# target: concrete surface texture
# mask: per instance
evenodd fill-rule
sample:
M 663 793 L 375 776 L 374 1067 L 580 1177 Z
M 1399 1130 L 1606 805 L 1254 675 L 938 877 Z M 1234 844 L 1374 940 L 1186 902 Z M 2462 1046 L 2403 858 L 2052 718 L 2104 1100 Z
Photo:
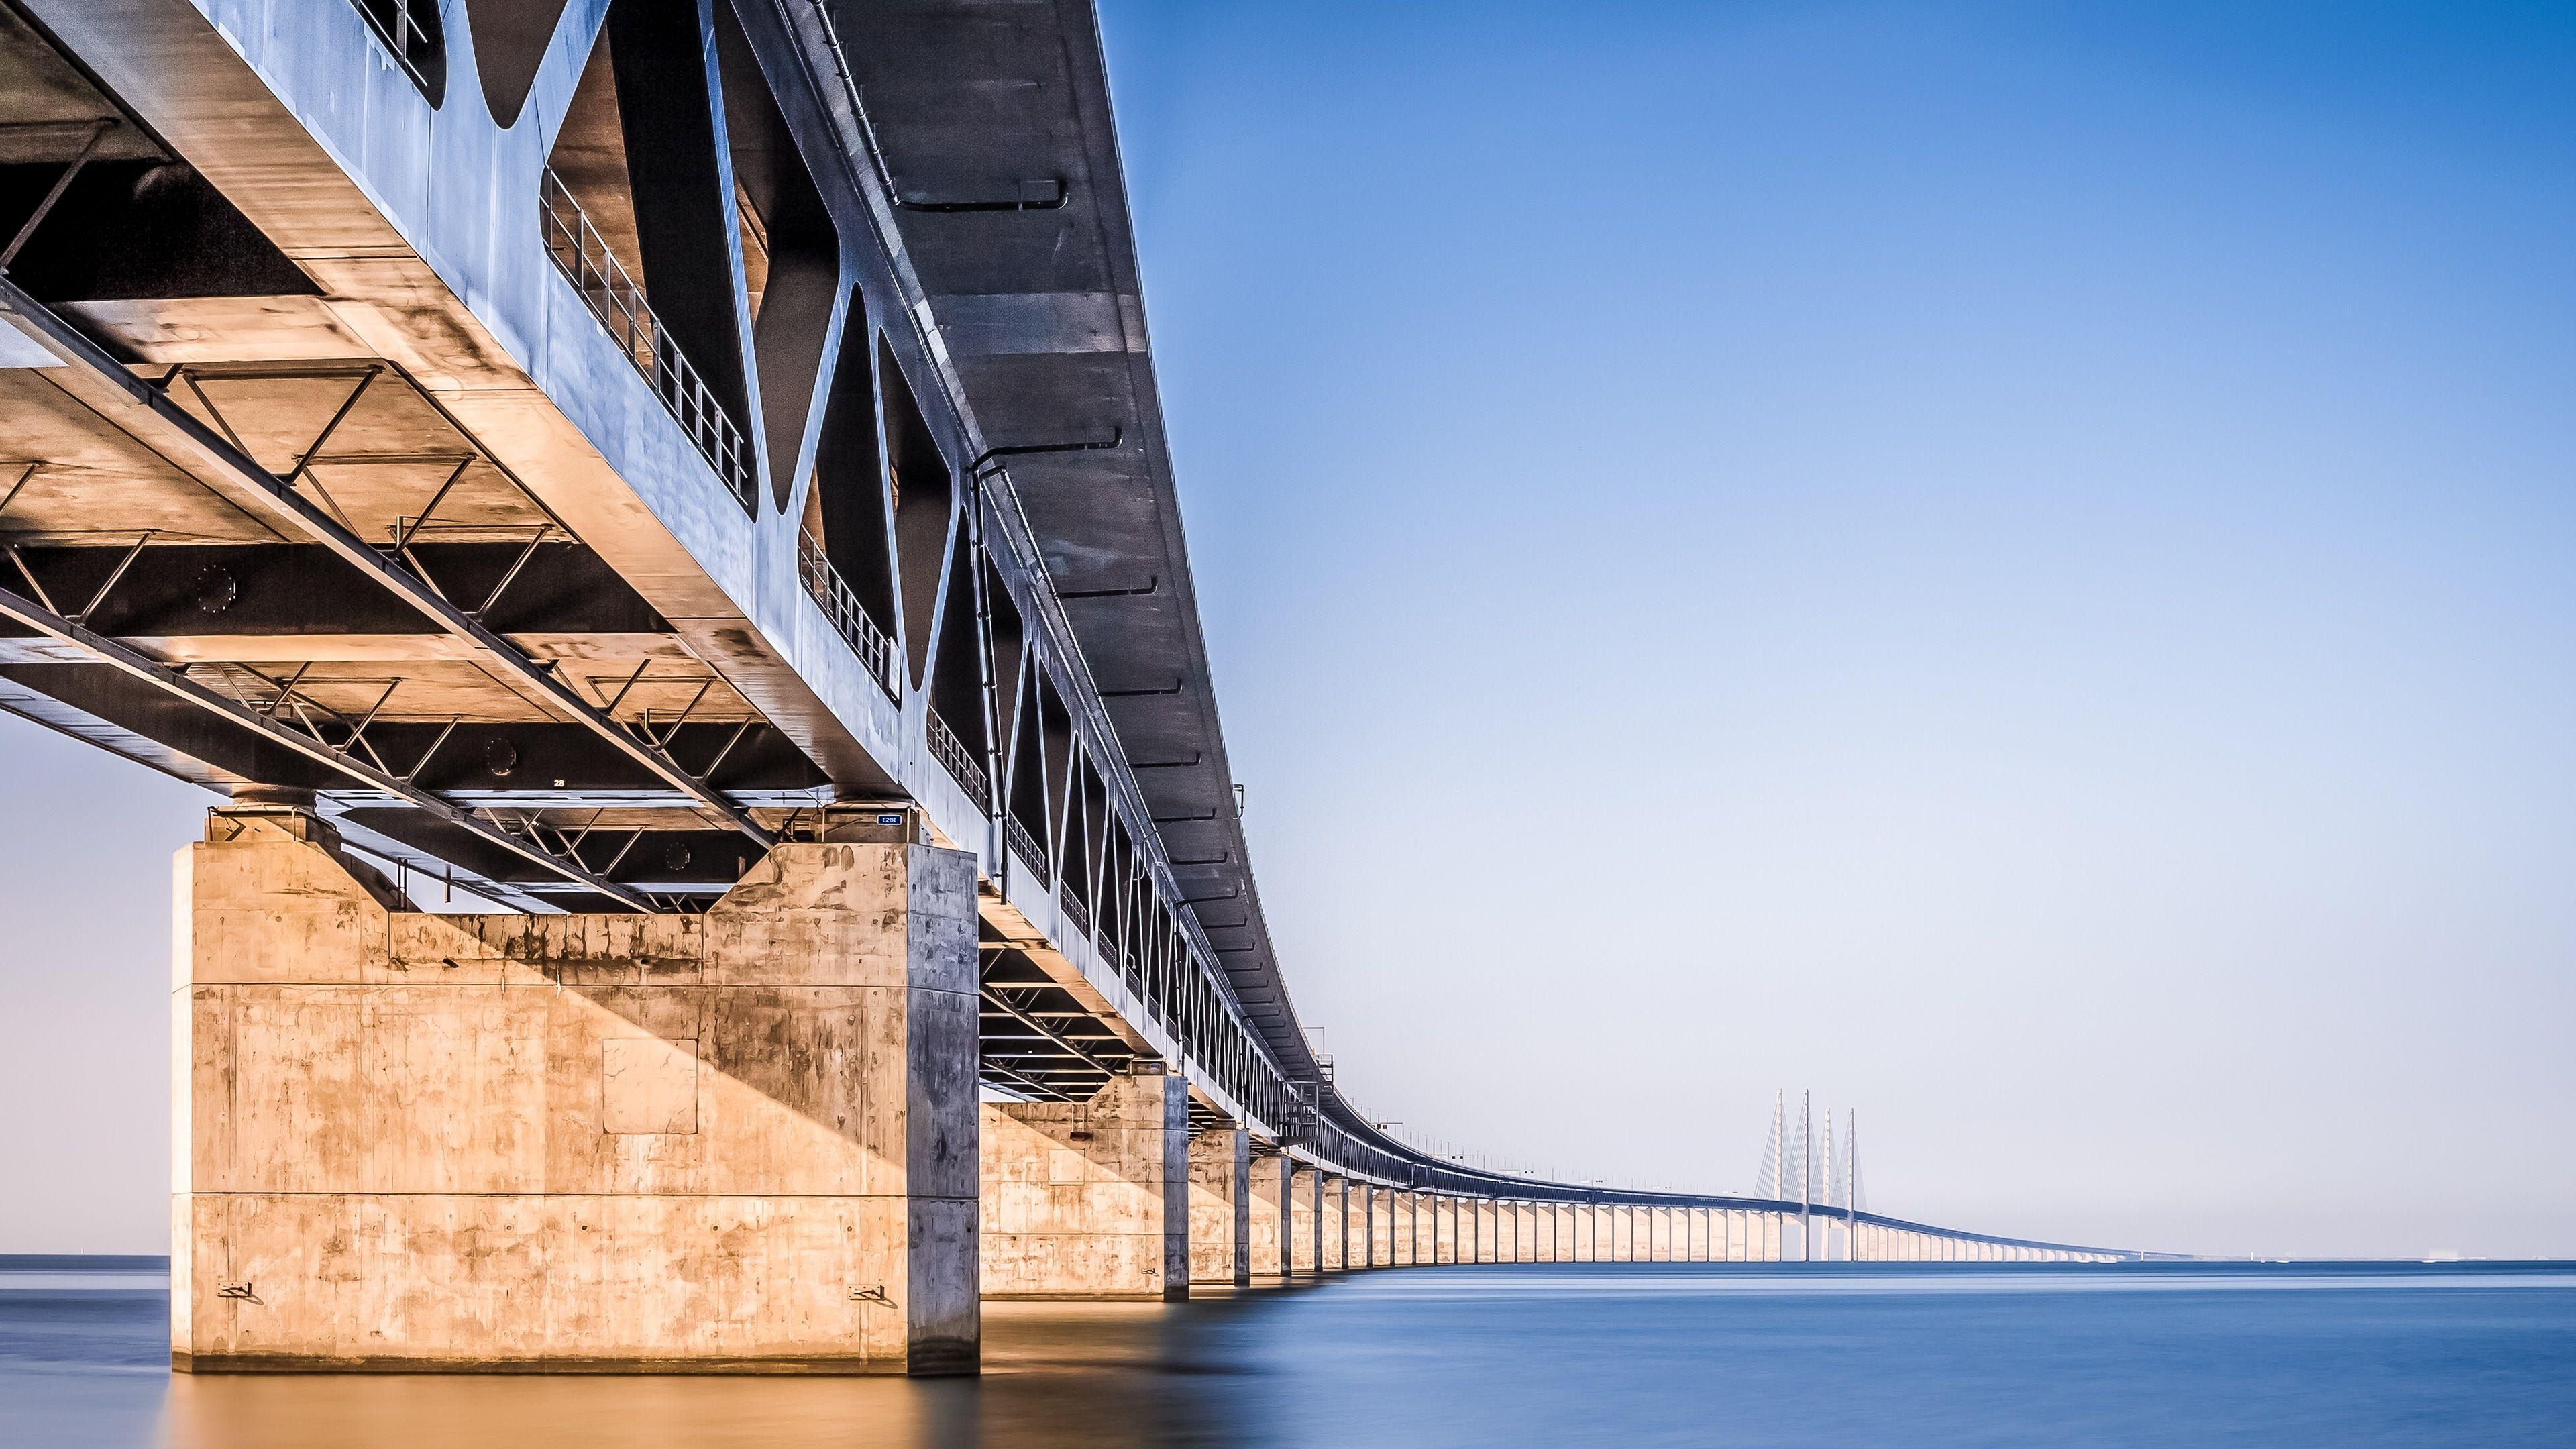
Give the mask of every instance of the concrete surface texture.
M 213 812 L 206 840 L 179 853 L 176 886 L 172 1357 L 181 1369 L 324 1369 L 422 1366 L 929 1373 L 975 1369 L 978 1350 L 975 910 L 972 857 L 920 845 L 780 844 L 704 916 L 428 915 L 391 910 L 382 878 L 338 852 L 331 828 L 296 810 Z
M 1320 1271 L 1322 1220 L 1321 1190 L 1322 1176 L 1312 1167 L 1300 1165 L 1292 1168 L 1289 1192 L 1290 1210 L 1289 1267 L 1292 1272 L 1311 1275 Z
M 1158 1073 L 1118 1076 L 1084 1103 L 986 1103 L 982 1109 L 982 1265 L 985 1296 L 999 1298 L 1185 1299 L 1190 1279 L 1188 1101 L 1184 1079 Z
M 1251 1166 L 1250 1218 L 1248 1237 L 1254 1279 L 1283 1276 L 1289 1271 L 1287 1256 L 1290 1241 L 1287 1217 L 1289 1202 L 1289 1176 L 1294 1167 L 1294 1160 L 1275 1152 L 1255 1152 Z
M 1190 1260 L 1189 1281 L 1195 1284 L 1248 1284 L 1250 1277 L 1250 1134 L 1244 1128 L 1227 1126 L 1205 1129 L 1190 1140 L 1189 1240 Z

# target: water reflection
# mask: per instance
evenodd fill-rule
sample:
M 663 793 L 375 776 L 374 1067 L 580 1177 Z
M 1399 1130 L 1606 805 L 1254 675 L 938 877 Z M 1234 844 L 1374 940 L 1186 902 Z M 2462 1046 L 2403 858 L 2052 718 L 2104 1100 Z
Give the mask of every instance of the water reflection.
M 170 1379 L 164 1441 L 176 1449 L 342 1449 L 353 1444 L 447 1449 L 515 1442 L 663 1449 L 829 1445 L 841 1449 L 913 1449 L 917 1446 L 1082 1449 L 1138 1446 L 1257 1445 L 1272 1441 L 1242 1415 L 1241 1384 L 1260 1370 L 1233 1357 L 1268 1296 L 1246 1301 L 1208 1300 L 1182 1304 L 986 1304 L 986 1373 L 980 1381 L 887 1378 L 183 1375 Z
M 1413 1269 L 1182 1305 L 987 1304 L 986 1373 L 980 1380 L 670 1377 L 167 1375 L 166 1297 L 157 1280 L 48 1284 L 0 1270 L 0 1444 L 291 1449 L 536 1443 L 551 1449 L 833 1445 L 1180 1449 L 1184 1446 L 1784 1445 L 2173 1446 L 2565 1445 L 2576 1441 L 2576 1272 L 2563 1267 L 2183 1265 L 1973 1268 L 1951 1265 L 1639 1265 Z

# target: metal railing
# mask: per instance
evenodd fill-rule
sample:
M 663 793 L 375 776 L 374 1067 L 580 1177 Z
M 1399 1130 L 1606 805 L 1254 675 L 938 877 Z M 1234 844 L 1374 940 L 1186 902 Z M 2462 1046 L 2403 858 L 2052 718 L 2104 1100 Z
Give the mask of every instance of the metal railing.
M 820 542 L 800 528 L 798 554 L 800 576 L 808 592 L 890 699 L 900 699 L 900 679 L 893 640 L 879 627 L 829 560 Z
M 1004 826 L 1006 839 L 1012 851 L 1043 881 L 1049 875 L 1050 863 L 1046 850 L 1029 832 L 1016 815 L 1006 813 Z
M 399 65 L 426 94 L 437 87 L 428 71 L 437 63 L 442 40 L 423 25 L 419 15 L 424 12 L 436 20 L 436 0 L 355 0 L 355 6 Z
M 1066 920 L 1081 937 L 1090 938 L 1093 934 L 1093 925 L 1089 911 L 1069 890 L 1059 895 L 1060 909 Z
M 973 755 L 935 711 L 925 711 L 928 741 L 931 753 L 980 808 L 989 808 L 990 798 L 988 777 Z
M 677 348 L 647 299 L 551 167 L 543 172 L 540 195 L 541 224 L 548 253 L 699 450 L 749 513 L 755 510 L 757 490 L 750 450 L 741 432 L 698 371 Z

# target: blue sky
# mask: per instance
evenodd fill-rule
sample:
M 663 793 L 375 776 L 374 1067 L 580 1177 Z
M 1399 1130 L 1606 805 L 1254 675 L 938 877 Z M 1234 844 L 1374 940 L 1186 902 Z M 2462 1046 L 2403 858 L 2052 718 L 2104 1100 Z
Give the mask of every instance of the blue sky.
M 2576 1064 L 2564 1027 L 2576 1014 L 2576 478 L 2576 12 L 2536 5 L 1502 4 L 1103 0 L 1159 368 L 1234 762 L 1290 986 L 1361 1102 L 1415 1130 L 1570 1175 L 1740 1190 L 1780 1087 L 1858 1110 L 1874 1206 L 1999 1231 L 2212 1252 L 2576 1254 Z M 0 817 L 45 823 L 0 841 L 0 1069 L 41 1113 L 20 1163 L 70 1185 L 46 1207 L 0 1204 L 0 1246 L 150 1248 L 162 1230 L 167 860 L 202 798 L 1 721 Z
M 1728 1184 L 1750 1173 L 1773 1088 L 1803 1084 L 1861 1111 L 1873 1190 L 1891 1209 L 2217 1251 L 2576 1252 L 2568 1019 L 2576 845 L 2571 362 L 2576 362 L 2576 16 L 2534 6 L 1112 4 L 1105 9 L 1161 371 L 1237 771 L 1249 785 L 1256 857 L 1302 1011 L 1327 1027 L 1350 1090 L 1390 1116 L 1571 1171 Z

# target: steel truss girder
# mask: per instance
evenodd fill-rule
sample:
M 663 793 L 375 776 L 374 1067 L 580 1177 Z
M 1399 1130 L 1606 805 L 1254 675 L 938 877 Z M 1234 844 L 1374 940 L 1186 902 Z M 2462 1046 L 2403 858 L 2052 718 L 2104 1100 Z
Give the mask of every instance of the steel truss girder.
M 37 339 L 86 379 L 106 386 L 130 408 L 148 415 L 160 437 L 137 439 L 149 447 L 168 443 L 241 486 L 239 491 L 411 605 L 447 631 L 487 652 L 502 669 L 664 782 L 720 814 L 732 827 L 767 849 L 775 838 L 723 795 L 628 730 L 413 574 L 396 567 L 379 551 L 168 398 L 123 367 L 89 339 L 5 277 L 0 277 L 0 305 L 40 334 Z M 126 419 L 110 417 L 109 421 L 123 427 Z
M 644 912 L 656 910 L 648 897 L 545 850 L 539 843 L 516 836 L 370 762 L 356 758 L 318 738 L 230 698 L 115 639 L 100 635 L 14 592 L 0 588 L 0 613 L 58 640 L 82 648 L 110 666 L 345 775 L 367 787 L 401 798 L 415 807 L 557 875 Z

